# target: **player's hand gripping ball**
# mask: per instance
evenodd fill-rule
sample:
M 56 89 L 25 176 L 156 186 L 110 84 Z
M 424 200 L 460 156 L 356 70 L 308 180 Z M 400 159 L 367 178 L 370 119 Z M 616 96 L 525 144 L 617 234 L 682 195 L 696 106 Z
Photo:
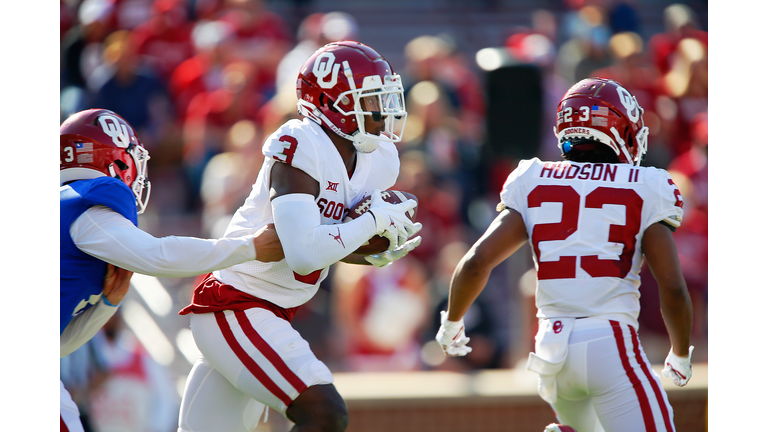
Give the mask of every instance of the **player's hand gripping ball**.
M 368 255 L 381 253 L 388 250 L 390 242 L 386 237 L 375 235 L 354 252 L 355 254 Z M 360 201 L 349 209 L 348 213 L 343 222 L 348 222 L 361 216 L 369 210 L 371 202 L 371 195 L 365 195 Z M 386 202 L 393 204 L 398 204 L 406 201 L 411 198 L 418 203 L 417 197 L 411 193 L 403 191 L 389 190 L 380 192 L 382 197 Z M 418 205 L 406 213 L 407 217 L 414 222 Z

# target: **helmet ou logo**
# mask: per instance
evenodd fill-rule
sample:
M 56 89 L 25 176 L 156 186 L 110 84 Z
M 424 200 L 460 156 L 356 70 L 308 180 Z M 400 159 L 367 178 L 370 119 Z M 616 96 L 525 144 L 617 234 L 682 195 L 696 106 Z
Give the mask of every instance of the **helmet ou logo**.
M 321 88 L 327 89 L 332 88 L 336 85 L 338 77 L 337 77 L 340 66 L 340 64 L 335 63 L 335 54 L 328 52 L 319 55 L 316 59 L 313 66 L 313 73 L 317 79 L 317 81 Z M 329 75 L 331 75 L 329 81 L 325 81 L 325 78 Z
M 617 92 L 619 96 L 621 102 L 625 109 L 630 120 L 634 123 L 639 120 L 640 112 L 639 107 L 635 99 L 627 90 L 622 87 L 617 87 Z
M 108 115 L 99 116 L 99 122 L 105 134 L 111 137 L 115 145 L 121 148 L 127 148 L 130 143 L 128 132 L 126 125 L 120 123 L 116 117 Z

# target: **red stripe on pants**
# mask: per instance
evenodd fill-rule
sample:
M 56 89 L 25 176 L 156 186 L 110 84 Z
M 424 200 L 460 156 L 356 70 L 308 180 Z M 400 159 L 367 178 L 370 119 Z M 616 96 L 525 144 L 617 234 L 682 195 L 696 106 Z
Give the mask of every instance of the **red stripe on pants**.
M 253 344 L 272 364 L 289 383 L 300 393 L 307 389 L 307 385 L 287 366 L 283 360 L 274 350 L 257 332 L 252 325 L 243 311 L 235 311 L 235 315 L 241 327 L 248 338 Z
M 66 424 L 61 416 L 60 417 L 60 432 L 69 432 L 69 430 Z
M 648 366 L 642 358 L 639 346 L 639 340 L 636 332 L 634 328 L 629 326 L 632 337 L 635 355 L 653 390 L 661 410 L 667 431 L 674 431 L 668 409 L 657 382 L 652 375 Z
M 652 411 L 649 401 L 642 384 L 630 364 L 620 323 L 614 320 L 610 320 L 622 364 L 627 375 L 635 391 L 639 401 L 645 426 L 647 432 L 657 432 Z
M 292 400 L 286 393 L 281 390 L 245 351 L 238 343 L 234 335 L 227 322 L 224 312 L 214 312 L 215 317 L 223 336 L 233 351 L 244 365 L 265 388 L 282 401 L 287 406 L 291 404 Z

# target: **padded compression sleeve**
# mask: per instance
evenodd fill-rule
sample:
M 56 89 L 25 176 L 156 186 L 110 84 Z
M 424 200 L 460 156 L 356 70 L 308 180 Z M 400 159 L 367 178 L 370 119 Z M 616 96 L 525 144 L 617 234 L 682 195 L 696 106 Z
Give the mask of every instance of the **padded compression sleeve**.
M 286 261 L 292 270 L 301 275 L 306 275 L 316 270 L 325 268 L 351 254 L 376 233 L 376 224 L 373 216 L 369 213 L 347 223 L 328 225 L 321 224 L 321 216 L 313 197 L 308 194 L 288 194 L 273 199 L 271 203 L 276 231 L 283 247 Z
M 70 235 L 76 246 L 83 251 L 97 258 L 127 270 L 142 274 L 159 277 L 186 277 L 199 275 L 254 259 L 256 254 L 252 236 L 216 239 L 202 239 L 193 237 L 171 236 L 156 238 L 133 225 L 130 221 L 119 214 L 104 206 L 94 206 L 83 213 L 70 227 Z

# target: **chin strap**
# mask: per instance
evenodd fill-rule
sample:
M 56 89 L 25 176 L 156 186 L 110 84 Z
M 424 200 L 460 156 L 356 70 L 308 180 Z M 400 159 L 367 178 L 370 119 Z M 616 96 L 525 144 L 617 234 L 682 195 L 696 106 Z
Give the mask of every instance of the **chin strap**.
M 377 149 L 379 145 L 379 140 L 374 138 L 367 134 L 358 133 L 355 134 L 353 141 L 353 144 L 358 152 L 365 153 L 370 153 Z

